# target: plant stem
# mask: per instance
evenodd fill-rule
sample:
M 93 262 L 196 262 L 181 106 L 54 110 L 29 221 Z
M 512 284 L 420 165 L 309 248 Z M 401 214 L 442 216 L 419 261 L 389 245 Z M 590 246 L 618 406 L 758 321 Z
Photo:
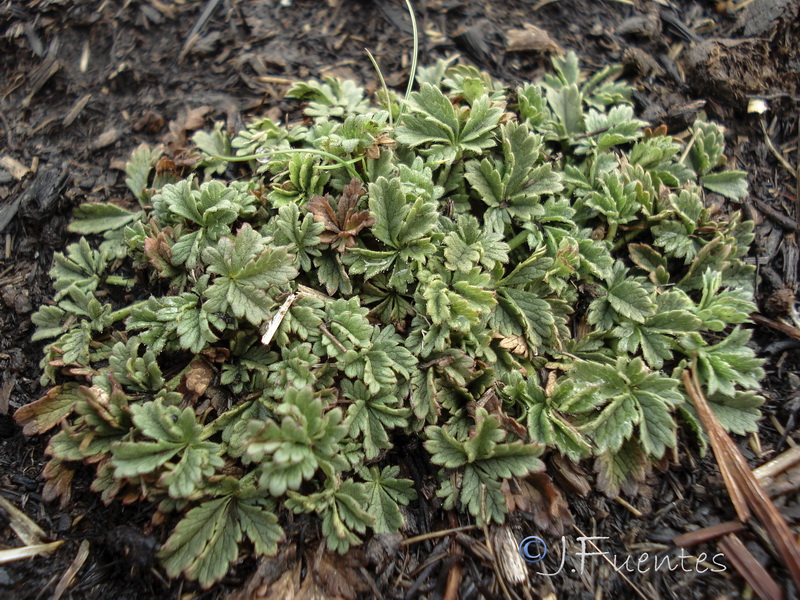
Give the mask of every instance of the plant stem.
M 419 50 L 419 34 L 414 10 L 410 0 L 405 1 L 411 20 L 413 36 L 413 49 L 411 67 L 408 84 L 404 98 L 404 102 L 400 104 L 397 120 L 397 123 L 400 123 L 405 104 L 413 88 L 416 73 Z
M 113 324 L 114 323 L 123 319 L 127 318 L 134 309 L 144 305 L 148 301 L 146 300 L 135 303 L 112 312 L 110 315 Z
M 346 160 L 333 154 L 320 150 L 311 148 L 307 149 L 289 148 L 291 149 L 285 149 L 265 150 L 256 154 L 241 156 L 231 156 L 208 154 L 213 158 L 231 162 L 247 162 L 251 160 L 268 157 L 277 154 L 311 154 L 321 156 L 331 160 L 346 168 L 351 175 L 355 178 L 361 179 L 354 167 Z
M 510 252 L 520 246 L 524 242 L 526 242 L 529 234 L 528 230 L 522 230 L 513 237 L 508 243 Z
M 119 276 L 114 275 L 110 275 L 105 278 L 105 282 L 112 285 L 130 287 L 134 286 L 134 281 L 131 279 Z
M 388 88 L 381 70 L 376 60 L 370 51 L 365 48 L 365 51 L 378 75 L 386 100 L 390 128 L 393 128 L 392 105 L 391 99 Z

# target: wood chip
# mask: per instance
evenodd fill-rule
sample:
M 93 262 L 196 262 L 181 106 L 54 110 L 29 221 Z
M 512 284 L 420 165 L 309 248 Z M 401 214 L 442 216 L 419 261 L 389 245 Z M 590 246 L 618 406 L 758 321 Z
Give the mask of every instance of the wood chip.
M 26 176 L 31 170 L 13 157 L 2 155 L 4 156 L 0 156 L 0 166 L 7 171 L 14 179 L 20 180 Z
M 738 521 L 728 521 L 689 532 L 673 538 L 673 543 L 679 547 L 687 548 L 716 539 L 726 534 L 737 533 L 745 530 L 746 526 L 742 523 Z
M 22 102 L 22 107 L 27 108 L 31 103 L 34 97 L 50 79 L 61 68 L 61 62 L 52 55 L 46 58 L 41 64 L 32 71 L 29 77 L 31 84 L 31 90 L 26 98 Z
M 774 477 L 800 462 L 800 447 L 796 447 L 785 451 L 770 461 L 755 469 L 753 473 L 758 480 L 762 482 L 766 479 Z
M 16 383 L 16 377 L 10 374 L 0 387 L 0 414 L 4 415 L 8 414 L 10 396 Z
M 748 316 L 756 323 L 765 326 L 780 332 L 787 336 L 800 341 L 800 329 L 771 319 L 758 313 L 752 313 Z
M 81 113 L 92 96 L 91 92 L 78 99 L 63 119 L 63 123 L 64 127 L 69 127 Z
M 563 54 L 563 48 L 551 38 L 548 32 L 543 29 L 529 23 L 523 23 L 523 29 L 512 29 L 507 32 L 507 51 L 511 52 L 524 51 L 549 52 L 559 54 Z
M 119 140 L 122 136 L 122 131 L 114 127 L 108 129 L 98 136 L 95 141 L 91 144 L 91 148 L 95 150 L 101 149 L 109 146 Z
M 299 294 L 293 293 L 289 295 L 280 308 L 270 321 L 268 326 L 261 340 L 262 344 L 269 345 L 283 320 L 288 312 L 292 304 Z

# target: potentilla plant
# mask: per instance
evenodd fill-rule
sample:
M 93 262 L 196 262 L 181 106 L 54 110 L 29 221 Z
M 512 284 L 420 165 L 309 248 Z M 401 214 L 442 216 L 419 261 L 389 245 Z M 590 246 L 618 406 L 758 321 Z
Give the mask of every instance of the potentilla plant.
M 92 488 L 106 502 L 149 502 L 158 521 L 174 512 L 180 519 L 158 554 L 169 576 L 184 575 L 206 587 L 223 577 L 245 543 L 258 555 L 274 555 L 288 514 L 311 514 L 328 549 L 343 553 L 372 534 L 403 530 L 403 505 L 414 505 L 418 488 L 396 444 L 420 443 L 429 457 L 441 506 L 481 525 L 508 518 L 504 482 L 544 470 L 543 453 L 557 453 L 574 462 L 593 460 L 602 492 L 612 495 L 675 447 L 679 423 L 700 431 L 694 410 L 679 382 L 681 371 L 694 360 L 718 418 L 728 430 L 740 434 L 757 430 L 761 361 L 748 346 L 754 268 L 743 260 L 753 239 L 753 225 L 712 199 L 742 199 L 747 193 L 744 173 L 725 169 L 723 131 L 715 124 L 698 120 L 680 140 L 634 117 L 630 86 L 616 79 L 620 69 L 607 68 L 587 78 L 573 53 L 553 60 L 554 74 L 512 91 L 471 67 L 441 63 L 418 72 L 418 90 L 401 99 L 384 91 L 374 103 L 357 84 L 332 78 L 295 84 L 288 95 L 304 102 L 304 121 L 285 126 L 260 117 L 231 139 L 221 125 L 193 137 L 201 159 L 186 179 L 156 165 L 163 150 L 139 147 L 127 167 L 127 183 L 141 209 L 92 203 L 77 207 L 70 230 L 84 236 L 54 257 L 54 302 L 35 313 L 35 340 L 49 340 L 42 364 L 45 396 L 15 413 L 28 435 L 58 429 L 49 442 L 45 497 L 68 500 L 74 471 L 82 462 L 96 473 Z

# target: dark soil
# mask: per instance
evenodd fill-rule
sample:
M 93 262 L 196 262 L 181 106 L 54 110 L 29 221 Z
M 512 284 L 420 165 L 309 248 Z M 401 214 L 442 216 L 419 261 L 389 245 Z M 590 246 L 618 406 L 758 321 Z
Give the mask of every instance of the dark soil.
M 38 381 L 41 346 L 30 342 L 32 312 L 52 296 L 48 275 L 53 253 L 74 239 L 65 229 L 71 208 L 83 201 L 127 198 L 121 166 L 139 142 L 164 143 L 173 154 L 183 148 L 188 133 L 222 119 L 232 133 L 249 117 L 271 110 L 277 116 L 296 107 L 281 99 L 289 81 L 328 74 L 352 77 L 374 89 L 377 79 L 363 49 L 371 49 L 391 86 L 405 86 L 412 41 L 403 3 L 396 0 L 295 0 L 282 7 L 277 0 L 16 0 L 0 1 L 0 383 L 0 493 L 63 544 L 53 555 L 0 565 L 0 598 L 49 599 L 85 539 L 90 555 L 61 599 L 225 598 L 239 588 L 238 598 L 442 598 L 450 573 L 460 568 L 460 598 L 503 597 L 491 560 L 473 546 L 481 531 L 401 548 L 384 539 L 333 565 L 316 553 L 315 530 L 300 521 L 278 559 L 261 564 L 245 556 L 223 582 L 205 593 L 184 582 L 167 580 L 151 558 L 169 528 L 150 524 L 151 511 L 143 507 L 104 506 L 89 489 L 90 471 L 76 477 L 73 498 L 65 509 L 41 499 L 45 439 L 26 439 L 12 419 L 14 410 L 42 395 Z M 550 63 L 546 52 L 508 49 L 507 32 L 529 22 L 549 33 L 550 42 L 578 52 L 585 69 L 622 61 L 637 87 L 637 111 L 655 125 L 665 123 L 675 135 L 693 121 L 699 109 L 727 126 L 730 164 L 750 172 L 751 198 L 741 207 L 758 225 L 752 259 L 760 266 L 759 308 L 766 315 L 781 319 L 794 309 L 798 259 L 797 230 L 798 175 L 787 172 L 767 146 L 761 120 L 776 149 L 790 165 L 798 164 L 798 101 L 800 97 L 800 2 L 793 0 L 717 1 L 581 0 L 541 1 L 417 0 L 422 65 L 454 53 L 511 84 L 538 77 Z M 698 460 L 694 441 L 685 439 L 674 459 L 617 502 L 596 493 L 578 496 L 581 481 L 595 487 L 591 472 L 574 475 L 578 483 L 557 482 L 567 501 L 553 519 L 544 514 L 514 517 L 516 539 L 535 533 L 551 541 L 547 569 L 559 568 L 562 525 L 570 556 L 579 550 L 578 535 L 602 536 L 601 549 L 617 557 L 626 579 L 600 557 L 589 557 L 585 572 L 570 572 L 571 557 L 563 572 L 549 579 L 531 568 L 527 582 L 508 591 L 512 598 L 745 598 L 747 585 L 728 561 L 724 572 L 703 571 L 691 561 L 642 573 L 625 571 L 622 560 L 647 552 L 680 556 L 672 541 L 676 535 L 736 517 L 712 456 Z M 798 340 L 759 325 L 754 340 L 768 361 L 763 426 L 758 436 L 740 440 L 739 446 L 754 468 L 794 444 L 800 400 Z M 763 537 L 751 531 L 740 534 L 753 554 L 784 588 L 787 599 L 798 597 L 787 573 Z M 455 526 L 423 503 L 430 514 L 410 514 L 408 535 Z M 316 587 L 281 591 L 269 584 L 293 569 L 318 581 Z M 776 500 L 791 526 L 800 520 L 796 490 Z M 22 545 L 3 517 L 0 521 L 0 548 Z M 747 112 L 749 99 L 765 98 L 771 109 L 762 116 Z M 719 551 L 713 542 L 686 551 L 709 561 Z M 572 513 L 574 527 L 557 517 Z

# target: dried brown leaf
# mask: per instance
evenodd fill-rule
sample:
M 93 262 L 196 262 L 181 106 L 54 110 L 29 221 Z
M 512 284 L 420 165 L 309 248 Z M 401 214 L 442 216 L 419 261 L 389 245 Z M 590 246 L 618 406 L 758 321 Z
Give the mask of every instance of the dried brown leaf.
M 550 457 L 549 462 L 552 468 L 552 472 L 561 485 L 570 488 L 574 493 L 583 497 L 592 492 L 592 487 L 583 468 L 573 462 L 562 455 L 553 453 Z
M 149 261 L 159 274 L 163 274 L 167 271 L 172 268 L 171 261 L 172 256 L 170 243 L 166 234 L 162 230 L 155 238 L 151 237 L 145 238 L 143 246 L 144 252 Z
M 594 468 L 597 475 L 597 489 L 611 498 L 618 496 L 620 491 L 635 492 L 639 484 L 645 480 L 650 463 L 644 452 L 636 442 L 629 440 L 623 444 L 622 449 L 617 453 L 604 453 L 596 458 Z M 624 470 L 624 478 L 619 474 Z
M 529 354 L 528 348 L 525 340 L 522 336 L 515 334 L 508 336 L 503 336 L 499 334 L 495 334 L 494 337 L 500 340 L 498 346 L 509 351 L 527 358 Z
M 8 372 L 7 377 L 0 388 L 0 414 L 7 415 L 9 406 L 9 399 L 16 383 L 16 377 Z
M 0 495 L 0 508 L 5 514 L 12 529 L 20 540 L 26 545 L 31 545 L 40 544 L 44 542 L 47 536 L 38 524 L 31 519 L 25 512 L 18 508 L 10 501 L 4 497 Z
M 483 408 L 490 414 L 498 418 L 502 427 L 509 432 L 514 434 L 524 439 L 527 435 L 527 429 L 514 419 L 506 414 L 502 409 L 502 402 L 495 392 L 493 387 L 484 392 L 477 401 L 470 401 L 466 406 L 468 414 L 474 418 L 477 408 Z
M 573 521 L 568 505 L 563 495 L 546 473 L 534 473 L 523 479 L 510 479 L 503 482 L 501 489 L 504 493 L 509 512 L 520 511 L 530 514 L 537 528 L 555 535 L 563 535 L 564 525 L 571 525 Z
M 361 550 L 353 548 L 343 556 L 326 550 L 323 543 L 321 544 L 310 562 L 315 566 L 312 570 L 315 580 L 321 591 L 325 594 L 322 598 L 333 598 L 347 600 L 356 600 L 359 595 L 369 591 L 369 587 L 358 571 L 359 567 L 366 567 L 367 561 L 365 554 Z
M 71 484 L 75 471 L 69 468 L 59 459 L 53 458 L 45 466 L 42 474 L 46 481 L 43 488 L 42 497 L 47 502 L 51 502 L 60 497 L 60 505 L 63 509 L 67 507 L 71 498 Z
M 301 585 L 300 569 L 303 561 L 297 560 L 295 544 L 291 544 L 283 547 L 276 557 L 265 557 L 260 559 L 256 570 L 242 586 L 227 596 L 226 600 L 269 600 L 273 598 L 279 598 L 283 600 L 296 600 L 299 596 Z M 307 577 L 306 580 L 313 580 L 313 577 Z

